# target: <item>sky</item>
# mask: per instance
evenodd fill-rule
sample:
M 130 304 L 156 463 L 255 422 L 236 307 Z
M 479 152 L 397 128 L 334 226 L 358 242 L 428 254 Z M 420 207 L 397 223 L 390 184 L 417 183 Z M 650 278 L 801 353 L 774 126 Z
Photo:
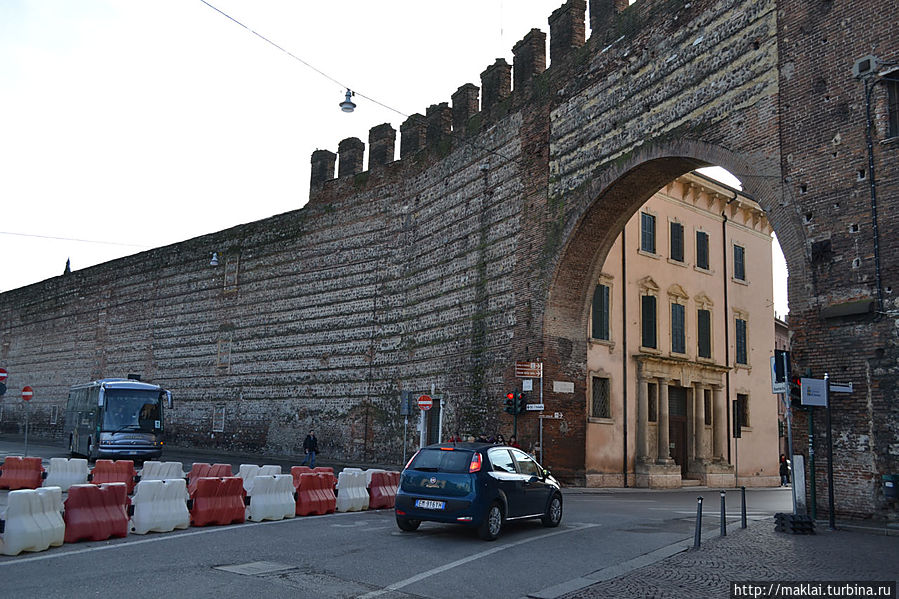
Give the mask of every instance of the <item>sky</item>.
M 206 0 L 164 0 L 3 0 L 0 4 L 0 272 L 0 292 L 61 275 L 68 259 L 73 270 L 300 208 L 308 198 L 311 153 L 318 148 L 336 152 L 339 141 L 350 136 L 367 141 L 369 128 L 388 121 L 398 131 L 407 114 L 424 113 L 429 105 L 446 101 L 464 83 L 480 84 L 480 73 L 500 56 L 512 63 L 511 48 L 534 26 L 548 33 L 547 18 L 562 0 L 460 0 L 427 3 L 420 0 Z M 775 312 L 786 314 L 786 268 L 777 249 L 775 260 Z M 356 91 L 356 111 L 348 115 L 338 108 L 348 87 Z

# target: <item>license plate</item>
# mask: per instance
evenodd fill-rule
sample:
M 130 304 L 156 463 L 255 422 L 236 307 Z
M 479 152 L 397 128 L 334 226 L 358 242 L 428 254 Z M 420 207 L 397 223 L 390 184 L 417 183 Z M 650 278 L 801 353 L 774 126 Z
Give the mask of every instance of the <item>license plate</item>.
M 425 509 L 436 510 L 440 510 L 444 509 L 445 502 L 441 501 L 429 500 L 422 500 L 420 499 L 415 501 L 415 506 L 419 508 Z

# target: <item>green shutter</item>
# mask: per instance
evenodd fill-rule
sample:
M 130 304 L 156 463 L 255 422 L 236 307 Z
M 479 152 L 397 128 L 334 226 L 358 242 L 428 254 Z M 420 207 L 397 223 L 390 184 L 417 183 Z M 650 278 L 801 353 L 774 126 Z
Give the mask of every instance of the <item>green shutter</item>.
M 641 346 L 649 348 L 657 348 L 656 335 L 656 297 L 645 294 L 642 298 L 642 311 L 641 315 L 642 321 L 642 339 Z

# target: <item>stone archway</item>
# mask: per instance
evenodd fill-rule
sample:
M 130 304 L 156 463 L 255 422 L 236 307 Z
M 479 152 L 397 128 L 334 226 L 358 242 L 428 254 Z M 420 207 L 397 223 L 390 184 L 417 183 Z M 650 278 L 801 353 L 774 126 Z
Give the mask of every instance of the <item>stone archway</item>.
M 544 337 L 548 370 L 557 367 L 559 371 L 546 376 L 575 381 L 574 397 L 567 399 L 585 406 L 588 397 L 587 380 L 587 343 L 585 336 L 593 290 L 592 283 L 597 278 L 609 249 L 627 221 L 651 195 L 681 175 L 700 167 L 716 164 L 741 175 L 745 181 L 746 192 L 765 208 L 772 207 L 771 222 L 782 237 L 791 238 L 792 222 L 783 211 L 778 212 L 780 187 L 776 178 L 754 174 L 772 171 L 773 163 L 764 161 L 753 161 L 719 146 L 691 140 L 670 144 L 661 144 L 643 151 L 618 169 L 611 169 L 565 197 L 566 204 L 579 206 L 580 212 L 571 216 L 567 222 L 565 243 L 559 254 L 548 295 L 544 326 Z M 580 480 L 585 470 L 584 453 L 571 451 L 575 446 L 584 447 L 587 432 L 569 424 L 562 454 L 568 456 L 567 475 Z M 727 468 L 722 467 L 703 467 L 702 480 L 708 475 L 717 481 L 726 479 Z M 684 386 L 705 385 L 709 394 L 722 383 L 700 377 Z M 792 258 L 791 269 L 802 269 L 801 261 Z M 718 403 L 726 401 L 720 394 L 715 396 Z M 721 438 L 726 431 L 720 430 L 716 434 Z

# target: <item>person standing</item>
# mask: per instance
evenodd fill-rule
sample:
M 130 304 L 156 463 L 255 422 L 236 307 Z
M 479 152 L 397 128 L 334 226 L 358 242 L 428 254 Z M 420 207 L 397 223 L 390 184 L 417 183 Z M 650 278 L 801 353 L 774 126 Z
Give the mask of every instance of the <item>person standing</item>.
M 304 459 L 301 465 L 306 465 L 309 461 L 309 467 L 315 468 L 315 459 L 318 452 L 318 443 L 313 430 L 310 430 L 303 443 L 303 447 L 305 455 Z

